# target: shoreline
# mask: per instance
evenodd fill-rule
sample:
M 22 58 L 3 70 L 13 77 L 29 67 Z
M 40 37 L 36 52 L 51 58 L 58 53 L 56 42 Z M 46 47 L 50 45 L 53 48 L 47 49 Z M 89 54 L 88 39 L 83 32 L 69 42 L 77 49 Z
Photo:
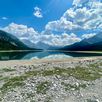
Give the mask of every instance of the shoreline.
M 96 54 L 102 54 L 102 51 L 73 51 L 59 50 L 11 50 L 5 51 L 7 50 L 4 50 L 0 51 L 0 53 L 3 53 L 8 52 L 6 53 L 11 52 L 11 53 L 14 52 L 62 52 L 75 53 L 87 53 L 91 54 L 89 53 Z
M 23 65 L 31 65 L 36 64 L 49 63 L 54 63 L 52 64 L 61 63 L 74 62 L 83 61 L 87 61 L 98 60 L 102 60 L 102 56 L 97 56 L 99 57 L 83 57 L 69 58 L 55 59 L 38 59 L 24 60 L 10 60 L 4 61 L 0 61 L 0 67 L 10 67 L 18 65 L 20 66 Z

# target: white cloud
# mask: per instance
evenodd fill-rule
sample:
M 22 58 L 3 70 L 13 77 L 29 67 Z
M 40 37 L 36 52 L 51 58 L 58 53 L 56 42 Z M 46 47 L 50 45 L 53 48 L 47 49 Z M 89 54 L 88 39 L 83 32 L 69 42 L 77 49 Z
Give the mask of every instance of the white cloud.
M 73 3 L 73 5 L 77 6 L 78 4 L 79 6 L 80 0 L 74 0 Z
M 19 25 L 15 23 L 12 23 L 10 24 L 6 27 L 3 29 L 6 31 L 13 34 L 17 37 L 30 37 L 30 38 L 34 35 L 38 34 L 34 29 L 30 27 L 29 29 L 26 25 L 21 25 L 23 24 Z
M 45 43 L 53 46 L 63 46 L 75 43 L 76 42 L 82 40 L 78 37 L 76 37 L 78 36 L 72 33 L 72 34 L 63 33 L 59 35 L 57 34 L 45 34 L 41 33 L 41 34 L 36 31 L 32 28 L 30 28 L 25 25 L 20 25 L 13 23 L 12 23 L 7 26 L 3 28 L 1 28 L 7 32 L 11 33 L 12 34 L 18 38 L 27 45 L 29 45 L 31 47 L 33 46 L 34 48 L 35 44 L 37 44 L 39 42 Z
M 96 33 L 92 33 L 88 34 L 84 34 L 82 35 L 82 39 L 87 39 L 92 37 L 96 35 Z
M 42 18 L 43 17 L 42 10 L 40 8 L 36 7 L 34 9 L 34 14 L 33 12 L 34 16 L 35 16 L 39 18 Z
M 76 36 L 78 35 L 76 35 L 72 33 L 73 34 L 62 33 L 61 35 L 55 34 L 46 35 L 42 35 L 40 38 L 42 42 L 46 43 L 53 46 L 53 45 L 56 46 L 63 46 L 73 44 L 73 43 L 81 41 L 82 40 L 78 37 Z
M 54 21 L 48 23 L 45 28 L 46 30 L 59 31 L 72 30 L 74 27 L 74 29 L 78 27 L 78 25 L 74 24 L 70 21 L 69 22 L 66 18 L 62 17 L 60 20 Z
M 3 30 L 10 33 L 15 36 L 21 40 L 23 40 L 21 41 L 25 43 L 25 44 L 30 46 L 31 45 L 29 44 L 34 42 L 35 44 L 38 39 L 38 35 L 39 36 L 38 32 L 36 31 L 31 27 L 30 28 L 25 25 L 22 25 L 21 23 L 21 25 L 13 23 L 12 23 L 7 26 L 1 29 Z M 29 42 L 29 43 L 28 44 L 28 42 Z
M 101 0 L 74 0 L 73 3 L 74 6 L 84 6 L 82 5 L 89 6 L 93 6 L 91 5 L 95 2 L 99 2 Z
M 79 30 L 77 31 L 84 30 L 95 30 L 99 29 L 99 28 L 100 26 L 101 23 L 102 25 L 102 3 L 100 2 L 97 1 L 99 0 L 90 0 L 90 3 L 89 0 L 76 0 L 72 3 L 77 2 L 79 2 L 79 4 L 84 4 L 82 3 L 88 4 L 92 3 L 93 4 L 88 6 L 84 5 L 82 7 L 78 7 L 74 8 L 74 7 L 67 10 L 60 19 L 55 21 L 49 22 L 48 23 L 45 28 L 48 32 L 49 30 L 52 31 L 68 31 Z M 102 30 L 102 28 L 100 28 L 100 30 Z
M 12 34 L 18 38 L 27 45 L 31 47 L 33 47 L 39 42 L 40 42 L 53 46 L 64 46 L 72 44 L 76 42 L 78 42 L 85 38 L 89 38 L 95 35 L 95 33 L 89 34 L 83 34 L 81 38 L 76 35 L 77 34 L 71 33 L 72 34 L 63 33 L 59 35 L 57 34 L 55 34 L 51 33 L 53 34 L 49 34 L 41 33 L 41 34 L 36 31 L 32 28 L 30 28 L 25 25 L 20 25 L 13 23 L 12 23 L 7 26 L 3 28 L 2 29 Z

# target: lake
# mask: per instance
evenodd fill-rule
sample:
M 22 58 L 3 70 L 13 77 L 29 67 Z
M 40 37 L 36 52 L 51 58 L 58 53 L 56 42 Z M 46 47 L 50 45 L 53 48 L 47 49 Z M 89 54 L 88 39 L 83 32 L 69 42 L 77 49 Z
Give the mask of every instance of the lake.
M 85 53 L 79 52 L 65 52 L 53 51 L 49 51 L 35 52 L 29 51 L 25 51 L 23 52 L 0 52 L 0 58 L 1 62 L 3 60 L 23 60 L 38 59 L 60 59 L 65 58 L 80 57 L 87 57 L 98 56 L 102 56 L 102 53 L 93 53 L 83 52 Z

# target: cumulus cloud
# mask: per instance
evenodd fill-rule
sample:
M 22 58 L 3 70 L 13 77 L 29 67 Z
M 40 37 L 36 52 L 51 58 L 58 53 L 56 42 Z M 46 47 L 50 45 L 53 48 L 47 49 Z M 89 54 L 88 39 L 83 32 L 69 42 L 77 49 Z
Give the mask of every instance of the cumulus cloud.
M 93 2 L 99 2 L 101 0 L 74 0 L 73 3 L 74 6 L 83 6 L 83 5 L 87 6 L 91 6 Z
M 30 28 L 25 25 L 21 25 L 13 23 L 12 23 L 7 26 L 1 29 L 3 29 L 3 30 L 12 34 L 18 38 L 27 45 L 31 45 L 29 46 L 33 47 L 39 42 L 40 42 L 53 46 L 63 46 L 72 44 L 81 40 L 79 37 L 76 37 L 78 36 L 72 33 L 71 34 L 63 33 L 59 35 L 57 34 L 55 34 L 51 33 L 53 34 L 48 34 L 38 33 L 38 32 L 33 29 L 35 28 Z
M 36 16 L 38 18 L 42 18 L 43 17 L 42 10 L 40 8 L 36 7 L 34 9 L 34 14 L 33 12 L 34 16 Z
M 17 37 L 28 37 L 32 38 L 32 36 L 39 34 L 33 29 L 35 28 L 30 27 L 29 29 L 26 25 L 22 25 L 21 23 L 21 25 L 14 23 L 9 24 L 7 27 L 4 27 L 4 30 L 10 33 L 15 35 Z
M 46 25 L 45 29 L 49 31 L 49 30 L 54 31 L 63 31 L 70 30 L 74 29 L 78 27 L 78 25 L 74 24 L 70 21 L 67 20 L 67 19 L 63 17 L 59 20 L 50 22 Z
M 72 34 L 63 33 L 60 35 L 56 34 L 44 35 L 43 34 L 40 38 L 42 42 L 43 40 L 43 42 L 48 44 L 52 46 L 63 46 L 73 44 L 73 43 L 81 41 L 82 40 L 78 37 L 76 36 L 78 35 L 76 35 L 72 33 Z
M 77 4 L 77 3 L 82 5 L 82 7 L 73 7 L 67 10 L 60 19 L 55 21 L 49 22 L 48 23 L 45 28 L 48 32 L 50 30 L 53 31 L 68 31 L 79 30 L 77 31 L 82 30 L 96 30 L 100 28 L 101 31 L 102 29 L 100 26 L 102 23 L 102 3 L 97 0 L 74 0 L 73 4 Z M 85 4 L 87 5 L 84 5 Z
M 21 23 L 21 25 L 14 23 L 12 23 L 7 26 L 1 29 L 3 30 L 9 33 L 10 33 L 18 38 L 24 43 L 26 43 L 24 44 L 31 46 L 29 45 L 33 46 L 33 43 L 36 43 L 37 40 L 39 35 L 37 31 L 33 30 L 35 29 L 31 27 L 27 27 L 26 25 L 22 25 Z M 32 45 L 31 45 L 31 44 L 32 44 Z

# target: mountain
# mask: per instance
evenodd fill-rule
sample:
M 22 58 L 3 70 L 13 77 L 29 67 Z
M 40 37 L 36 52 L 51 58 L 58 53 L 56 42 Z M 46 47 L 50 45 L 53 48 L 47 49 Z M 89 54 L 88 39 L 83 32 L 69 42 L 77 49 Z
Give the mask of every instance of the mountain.
M 102 33 L 101 32 L 97 34 L 91 38 L 82 40 L 82 41 L 68 46 L 66 46 L 60 49 L 62 50 L 75 51 L 94 51 L 92 50 L 97 51 L 99 51 L 100 50 L 101 52 L 102 48 Z
M 60 46 L 56 46 L 47 44 L 41 41 L 39 41 L 39 42 L 35 44 L 36 48 L 38 48 L 46 50 L 56 50 L 62 47 Z
M 51 46 L 47 49 L 50 50 L 58 50 L 63 47 L 61 46 Z
M 19 40 L 19 39 L 12 35 L 8 33 L 1 30 L 0 31 L 0 50 L 35 50 L 27 46 Z
M 35 46 L 36 48 L 41 49 L 47 49 L 51 46 L 50 45 L 45 43 L 41 41 L 40 41 L 36 43 Z
M 21 41 L 26 45 L 31 48 L 36 48 L 35 43 L 31 42 L 31 40 L 29 40 L 29 39 L 25 37 L 26 38 L 20 38 Z
M 91 38 L 82 40 L 81 42 L 86 42 L 90 44 L 99 43 L 97 42 L 102 42 L 102 32 L 99 33 L 92 37 Z
M 102 41 L 94 44 L 89 45 L 89 46 L 88 50 L 92 50 L 96 51 L 94 50 L 101 51 L 102 51 Z

